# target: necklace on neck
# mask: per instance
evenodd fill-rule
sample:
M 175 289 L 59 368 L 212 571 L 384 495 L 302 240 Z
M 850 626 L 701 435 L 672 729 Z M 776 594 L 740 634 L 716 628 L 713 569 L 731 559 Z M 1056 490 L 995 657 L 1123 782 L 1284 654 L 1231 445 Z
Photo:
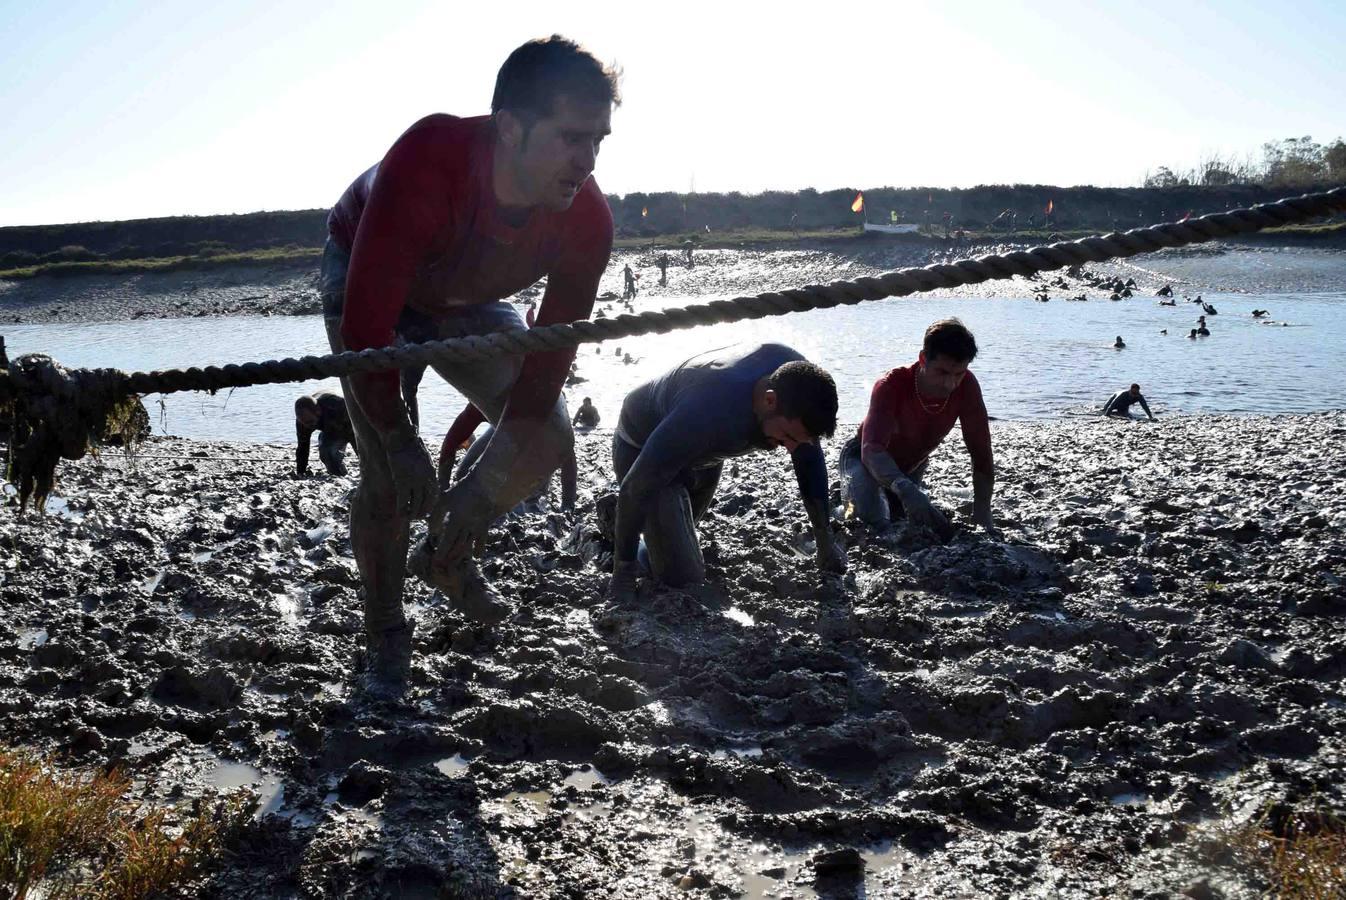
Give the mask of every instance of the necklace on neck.
M 914 394 L 919 406 L 927 413 L 936 415 L 944 412 L 950 400 L 952 395 L 946 396 L 943 401 L 936 406 L 929 405 L 921 393 L 919 387 L 919 371 L 913 374 L 913 388 Z

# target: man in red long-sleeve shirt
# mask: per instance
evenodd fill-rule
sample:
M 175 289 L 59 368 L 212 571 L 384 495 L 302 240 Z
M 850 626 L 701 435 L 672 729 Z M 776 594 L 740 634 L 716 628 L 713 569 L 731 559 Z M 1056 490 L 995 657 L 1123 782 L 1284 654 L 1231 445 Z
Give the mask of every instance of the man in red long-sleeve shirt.
M 909 519 L 947 536 L 951 529 L 946 517 L 930 503 L 921 486 L 930 455 L 959 421 L 964 442 L 973 462 L 974 521 L 992 531 L 991 502 L 995 480 L 988 416 L 978 381 L 967 368 L 978 352 L 974 337 L 958 319 L 945 319 L 928 326 L 916 365 L 891 369 L 873 387 L 869 411 L 858 432 L 843 448 L 840 459 L 844 498 L 848 500 L 855 516 L 872 525 L 888 525 L 895 510 L 901 509 Z
M 335 351 L 388 346 L 400 340 L 443 339 L 526 327 L 506 298 L 547 277 L 537 324 L 543 326 L 588 318 L 611 249 L 613 230 L 611 211 L 591 175 L 618 96 L 616 74 L 574 43 L 555 36 L 525 44 L 513 52 L 498 72 L 490 115 L 467 118 L 438 114 L 419 120 L 397 140 L 380 163 L 357 178 L 332 210 L 321 272 L 324 311 L 330 343 Z M 371 688 L 398 689 L 409 672 L 411 627 L 401 606 L 410 520 L 431 515 L 434 579 L 458 608 L 471 611 L 489 590 L 471 558 L 489 523 L 524 497 L 571 451 L 573 440 L 561 390 L 575 352 L 562 351 L 435 367 L 441 376 L 497 425 L 492 441 L 469 476 L 440 494 L 433 464 L 409 419 L 396 372 L 358 374 L 342 380 L 359 451 L 361 479 L 351 503 L 352 542 L 362 581 Z

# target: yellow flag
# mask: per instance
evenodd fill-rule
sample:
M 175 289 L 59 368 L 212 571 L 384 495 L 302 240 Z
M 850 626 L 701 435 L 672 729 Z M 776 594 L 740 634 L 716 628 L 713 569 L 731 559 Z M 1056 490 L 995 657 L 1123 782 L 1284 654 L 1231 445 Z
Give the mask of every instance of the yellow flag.
M 851 205 L 852 211 L 857 213 L 862 212 L 864 207 L 863 194 L 862 192 L 858 192 L 856 197 Z

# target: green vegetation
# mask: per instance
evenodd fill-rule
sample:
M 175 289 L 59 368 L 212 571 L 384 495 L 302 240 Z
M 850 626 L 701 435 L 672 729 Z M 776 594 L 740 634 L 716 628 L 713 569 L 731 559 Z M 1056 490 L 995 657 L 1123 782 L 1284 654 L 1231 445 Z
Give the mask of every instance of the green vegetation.
M 7 900 L 85 898 L 92 900 L 137 900 L 163 894 L 197 876 L 222 852 L 227 838 L 249 820 L 255 802 L 242 792 L 217 801 L 197 803 L 192 810 L 145 809 L 125 797 L 132 783 L 124 775 L 94 771 L 64 773 L 29 751 L 0 749 L 0 896 Z
M 1145 188 L 1163 189 L 1192 186 L 1227 187 L 1238 185 L 1254 185 L 1284 189 L 1309 188 L 1321 185 L 1346 182 L 1346 142 L 1339 137 L 1329 145 L 1317 144 L 1309 135 L 1264 143 L 1262 147 L 1262 158 L 1258 161 L 1249 156 L 1242 158 L 1212 155 L 1203 159 L 1190 169 L 1171 169 L 1165 165 L 1145 176 L 1143 184 Z
M 321 248 L 302 248 L 289 247 L 235 252 L 224 250 L 186 255 L 124 259 L 111 259 L 94 257 L 90 259 L 60 259 L 7 268 L 0 268 L 0 279 L 20 280 L 45 275 L 111 274 L 128 274 L 195 269 L 206 269 L 238 265 L 316 265 L 321 257 Z M 15 254 L 11 253 L 0 259 L 0 265 Z

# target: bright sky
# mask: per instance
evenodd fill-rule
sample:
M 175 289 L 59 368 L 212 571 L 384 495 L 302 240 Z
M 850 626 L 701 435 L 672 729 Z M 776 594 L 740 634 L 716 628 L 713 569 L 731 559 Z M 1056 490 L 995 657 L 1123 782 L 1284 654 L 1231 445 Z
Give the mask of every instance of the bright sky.
M 1346 4 L 1336 0 L 1207 0 L 856 2 L 801 4 L 686 0 L 667 4 L 509 0 L 479 3 L 409 0 L 294 2 L 278 0 L 150 3 L 0 0 L 0 225 L 326 207 L 417 118 L 434 111 L 471 115 L 487 112 L 497 66 L 523 40 L 560 31 L 624 68 L 624 98 L 596 171 L 604 191 L 712 191 L 999 183 L 1134 185 L 1156 165 L 1189 166 L 1205 153 L 1253 153 L 1267 140 L 1308 134 L 1323 142 L 1346 133 Z

